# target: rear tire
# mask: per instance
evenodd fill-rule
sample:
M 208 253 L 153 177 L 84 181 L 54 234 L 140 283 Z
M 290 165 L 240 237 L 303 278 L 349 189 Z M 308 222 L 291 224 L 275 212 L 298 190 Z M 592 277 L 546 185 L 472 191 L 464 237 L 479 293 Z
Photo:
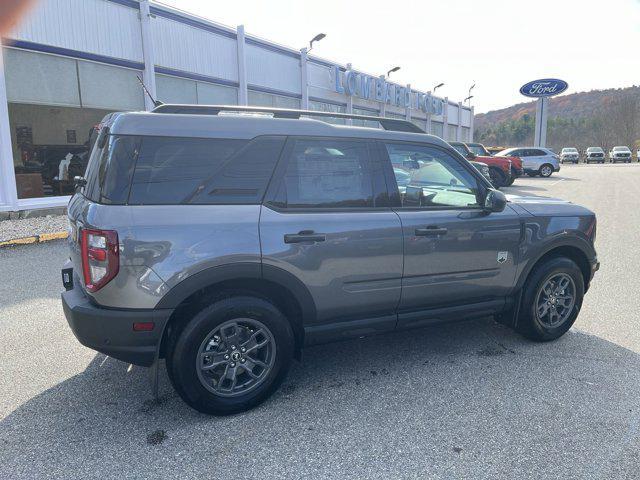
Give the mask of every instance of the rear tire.
M 573 261 L 565 257 L 552 257 L 535 266 L 528 278 L 523 289 L 522 301 L 515 329 L 524 336 L 532 340 L 543 342 L 557 339 L 569 330 L 577 318 L 582 304 L 584 293 L 584 281 L 581 270 Z
M 204 413 L 216 415 L 228 415 L 251 409 L 264 401 L 279 387 L 288 372 L 294 352 L 294 337 L 290 324 L 282 313 L 272 304 L 264 299 L 244 295 L 222 299 L 202 309 L 170 341 L 166 364 L 171 382 L 182 399 L 193 408 Z

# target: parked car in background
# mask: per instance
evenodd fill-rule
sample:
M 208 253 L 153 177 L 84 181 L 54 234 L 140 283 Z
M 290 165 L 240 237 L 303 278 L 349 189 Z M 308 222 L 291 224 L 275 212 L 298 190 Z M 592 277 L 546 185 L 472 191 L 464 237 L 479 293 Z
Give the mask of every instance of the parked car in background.
M 570 162 L 575 164 L 579 163 L 579 153 L 577 148 L 571 147 L 566 147 L 561 149 L 560 156 L 560 162 L 565 163 Z
M 605 164 L 605 154 L 604 150 L 600 147 L 588 147 L 585 152 L 585 163 L 600 163 Z
M 524 175 L 524 173 L 521 159 L 516 156 L 510 156 L 501 158 L 506 158 L 511 161 L 512 165 L 512 176 L 510 180 L 506 185 L 511 185 L 516 178 Z M 476 155 L 481 158 L 486 157 L 495 157 L 498 155 L 493 155 L 483 144 L 479 143 L 466 143 L 467 147 Z M 479 158 L 480 162 L 482 160 Z
M 500 156 L 518 156 L 522 161 L 524 172 L 531 176 L 535 176 L 539 175 L 543 177 L 549 177 L 555 172 L 560 171 L 560 165 L 559 156 L 549 149 L 542 147 L 515 147 L 504 150 L 499 153 Z
M 462 142 L 449 142 L 452 147 L 457 151 L 466 159 L 470 161 L 478 161 L 487 164 L 490 173 L 491 181 L 494 187 L 499 188 L 513 184 L 512 162 L 506 158 L 489 156 L 479 156 L 475 154 Z
M 487 180 L 491 182 L 491 179 L 490 170 L 487 164 L 482 162 L 474 161 L 470 161 L 470 162 Z
M 489 146 L 491 147 L 486 147 L 488 152 L 492 155 L 498 154 L 500 152 L 504 150 L 509 147 L 499 146 Z
M 631 162 L 632 153 L 628 146 L 614 146 L 609 153 L 609 158 L 612 163 L 622 162 L 627 163 Z

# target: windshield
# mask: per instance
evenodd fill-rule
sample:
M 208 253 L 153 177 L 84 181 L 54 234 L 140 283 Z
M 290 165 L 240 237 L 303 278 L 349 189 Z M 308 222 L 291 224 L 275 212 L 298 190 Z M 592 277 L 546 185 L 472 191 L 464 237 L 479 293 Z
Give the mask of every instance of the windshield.
M 482 144 L 467 144 L 467 147 L 475 154 L 479 156 L 489 156 L 491 155 L 485 148 Z
M 587 152 L 603 152 L 602 148 L 598 147 L 591 147 L 587 149 Z
M 577 153 L 577 149 L 575 148 L 563 148 L 562 151 L 564 153 Z
M 617 146 L 613 148 L 613 151 L 629 151 L 629 148 L 625 146 Z
M 500 151 L 493 156 L 511 156 L 512 152 L 514 152 L 516 149 L 511 148 Z

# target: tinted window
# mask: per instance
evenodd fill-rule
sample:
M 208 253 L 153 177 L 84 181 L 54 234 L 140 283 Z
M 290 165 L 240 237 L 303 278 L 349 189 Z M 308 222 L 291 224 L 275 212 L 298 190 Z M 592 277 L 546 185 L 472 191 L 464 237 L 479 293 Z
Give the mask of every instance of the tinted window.
M 179 137 L 150 137 L 143 137 L 134 173 L 129 200 L 129 204 L 178 204 L 191 201 L 201 190 L 204 184 L 223 164 L 227 160 L 245 144 L 247 140 L 185 138 Z
M 261 202 L 268 184 L 285 142 L 285 137 L 260 137 L 255 139 L 235 154 L 213 173 L 211 177 L 201 184 L 189 202 L 195 204 L 257 204 Z
M 83 194 L 95 202 L 106 204 L 125 204 L 127 200 L 133 169 L 140 148 L 140 137 L 128 136 L 116 136 L 110 135 L 102 142 L 96 143 L 90 158 L 86 174 L 87 183 L 83 190 Z
M 410 172 L 410 180 L 403 188 L 398 189 L 402 201 L 402 205 L 406 207 L 469 207 L 478 205 L 478 185 L 476 177 L 451 155 L 437 148 L 421 145 L 386 143 L 385 145 L 389 155 L 408 155 L 419 158 L 420 168 Z
M 352 207 L 374 207 L 372 163 L 369 145 L 363 141 L 348 141 L 337 139 L 324 140 L 312 139 L 295 139 L 287 163 L 285 171 L 277 192 L 275 204 L 280 206 L 291 207 L 321 208 Z
M 547 154 L 547 153 L 541 150 L 529 150 L 529 156 L 546 156 Z

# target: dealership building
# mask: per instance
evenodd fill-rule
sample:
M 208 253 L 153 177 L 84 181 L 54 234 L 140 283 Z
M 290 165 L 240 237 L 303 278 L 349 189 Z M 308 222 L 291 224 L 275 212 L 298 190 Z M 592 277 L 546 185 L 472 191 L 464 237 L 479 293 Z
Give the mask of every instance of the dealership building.
M 383 76 L 359 71 L 356 64 L 341 64 L 250 35 L 240 26 L 235 29 L 148 0 L 41 0 L 2 41 L 0 77 L 0 212 L 64 206 L 73 192 L 73 176 L 82 173 L 88 157 L 87 150 L 93 129 L 108 112 L 148 110 L 154 107 L 140 86 L 136 76 L 142 77 L 153 96 L 166 103 L 230 104 L 305 109 L 408 119 L 424 130 L 448 140 L 470 141 L 473 135 L 473 109 L 454 101 L 391 82 Z M 377 127 L 376 123 L 336 118 L 335 122 Z

